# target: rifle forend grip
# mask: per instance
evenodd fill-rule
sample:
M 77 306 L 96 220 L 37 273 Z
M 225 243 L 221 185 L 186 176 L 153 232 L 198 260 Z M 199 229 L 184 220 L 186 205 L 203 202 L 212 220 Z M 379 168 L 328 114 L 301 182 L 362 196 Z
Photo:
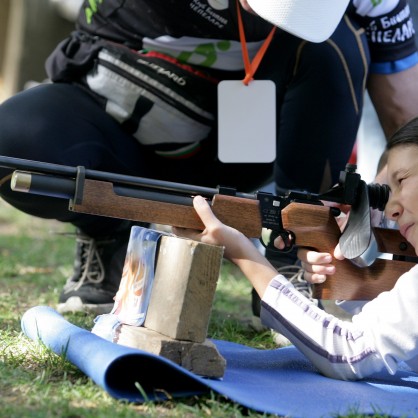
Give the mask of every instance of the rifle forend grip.
M 218 194 L 213 197 L 212 204 L 212 209 L 214 213 L 220 221 L 240 231 L 249 238 L 260 238 L 262 234 L 262 222 L 260 210 L 259 201 L 254 199 L 254 200 L 232 196 Z
M 113 183 L 87 179 L 84 182 L 82 203 L 70 202 L 70 210 L 78 212 L 130 220 L 202 230 L 204 226 L 193 207 L 184 205 L 118 195 L 115 191 Z M 239 230 L 250 238 L 259 238 L 262 232 L 261 219 L 258 201 L 231 196 L 215 195 L 212 201 L 212 208 L 214 213 L 222 222 Z
M 377 259 L 371 266 L 361 268 L 356 266 L 348 260 L 340 260 L 334 259 L 333 263 L 336 268 L 336 273 L 329 276 L 323 284 L 314 285 L 314 297 L 320 299 L 349 300 L 370 300 L 376 297 L 379 293 L 392 289 L 400 275 L 412 268 L 416 264 L 410 262 L 381 259 Z M 341 233 L 340 229 L 329 207 L 300 203 L 291 203 L 282 210 L 282 217 L 283 227 L 295 234 L 297 246 L 310 248 L 319 252 L 327 252 L 333 254 Z M 380 231 L 377 239 L 379 250 L 383 252 L 388 248 L 392 249 L 396 247 L 393 242 L 389 243 L 385 241 L 386 236 Z M 408 245 L 398 231 L 392 231 L 387 235 L 392 240 L 396 239 L 399 243 L 397 247 Z M 412 254 L 409 247 L 408 254 Z

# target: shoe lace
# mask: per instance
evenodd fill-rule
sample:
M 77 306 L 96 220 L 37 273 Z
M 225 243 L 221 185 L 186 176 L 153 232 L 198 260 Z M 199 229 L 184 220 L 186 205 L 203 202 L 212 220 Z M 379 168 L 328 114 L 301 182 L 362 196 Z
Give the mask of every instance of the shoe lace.
M 313 294 L 311 285 L 303 277 L 304 273 L 304 269 L 300 266 L 296 265 L 288 265 L 277 268 L 277 271 L 290 281 L 297 290 L 305 296 L 311 300 L 313 300 Z
M 80 275 L 68 279 L 66 286 L 68 291 L 73 290 L 77 290 L 86 283 L 97 284 L 103 282 L 105 275 L 105 270 L 101 255 L 100 254 L 100 246 L 107 243 L 104 241 L 98 241 L 93 238 L 87 236 L 76 232 L 77 255 L 80 263 Z

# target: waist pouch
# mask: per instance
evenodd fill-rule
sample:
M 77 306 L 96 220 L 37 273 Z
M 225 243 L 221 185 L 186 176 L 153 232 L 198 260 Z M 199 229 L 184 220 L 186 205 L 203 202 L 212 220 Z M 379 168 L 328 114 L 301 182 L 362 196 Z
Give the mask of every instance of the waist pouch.
M 200 142 L 207 137 L 215 124 L 217 100 L 217 81 L 209 75 L 164 54 L 153 52 L 139 53 L 123 46 L 108 44 L 99 51 L 94 68 L 87 73 L 85 80 L 90 90 L 95 94 L 105 110 L 142 144 L 153 147 L 157 154 L 171 158 L 184 158 L 192 155 L 198 151 Z

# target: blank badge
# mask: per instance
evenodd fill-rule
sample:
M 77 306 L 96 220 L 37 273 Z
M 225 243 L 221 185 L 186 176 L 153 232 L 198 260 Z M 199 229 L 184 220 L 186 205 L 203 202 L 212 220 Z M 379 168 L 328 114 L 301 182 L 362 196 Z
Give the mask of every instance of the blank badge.
M 241 80 L 228 80 L 219 82 L 218 89 L 218 158 L 225 163 L 272 163 L 276 157 L 276 106 L 275 85 L 273 81 L 267 80 L 252 80 L 247 86 Z

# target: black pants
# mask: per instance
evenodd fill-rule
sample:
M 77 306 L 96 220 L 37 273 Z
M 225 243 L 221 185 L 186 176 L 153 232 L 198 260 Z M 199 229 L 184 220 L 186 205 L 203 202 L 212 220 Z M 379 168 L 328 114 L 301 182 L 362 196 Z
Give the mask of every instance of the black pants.
M 0 105 L 0 155 L 30 159 L 74 166 L 81 165 L 93 169 L 213 187 L 224 185 L 234 187 L 241 191 L 254 191 L 273 179 L 281 189 L 306 189 L 314 192 L 331 187 L 338 179 L 340 170 L 344 169 L 355 141 L 361 113 L 368 57 L 363 35 L 353 31 L 352 26 L 343 20 L 331 40 L 320 44 L 309 43 L 279 31 L 255 75 L 259 79 L 275 80 L 277 92 L 277 158 L 274 164 L 225 164 L 218 161 L 216 147 L 216 129 L 205 142 L 203 150 L 191 159 L 173 160 L 158 156 L 121 129 L 120 125 L 114 120 L 81 88 L 72 84 L 45 84 L 20 93 Z M 0 195 L 16 208 L 35 216 L 69 222 L 93 236 L 107 232 L 119 224 L 118 220 L 82 215 L 68 211 L 68 201 L 13 192 L 5 181 L 0 188 Z M 9 174 L 8 170 L 0 168 L 0 179 Z

